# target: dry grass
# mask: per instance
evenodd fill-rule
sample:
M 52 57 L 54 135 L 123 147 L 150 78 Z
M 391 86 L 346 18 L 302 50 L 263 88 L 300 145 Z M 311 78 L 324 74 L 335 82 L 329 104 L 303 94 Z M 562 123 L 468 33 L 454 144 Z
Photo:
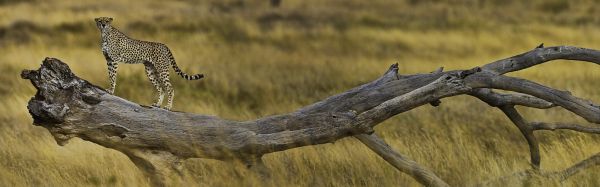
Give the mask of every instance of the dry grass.
M 105 61 L 100 52 L 98 31 L 94 28 L 93 17 L 113 16 L 117 27 L 137 39 L 166 42 L 185 71 L 206 73 L 207 78 L 197 82 L 175 81 L 175 110 L 215 115 L 240 120 L 287 112 L 376 78 L 392 63 L 399 62 L 401 74 L 428 72 L 442 66 L 451 69 L 468 68 L 526 51 L 543 42 L 547 45 L 572 45 L 600 49 L 600 10 L 596 1 L 491 1 L 483 2 L 471 0 L 447 1 L 431 1 L 285 0 L 282 7 L 273 10 L 266 2 L 218 1 L 201 2 L 189 1 L 160 2 L 71 0 L 67 1 L 34 0 L 23 2 L 0 0 L 0 106 L 0 186 L 142 186 L 148 184 L 135 167 L 123 154 L 85 141 L 76 140 L 63 147 L 57 145 L 45 129 L 34 126 L 26 108 L 27 101 L 35 92 L 29 83 L 19 78 L 20 70 L 37 68 L 41 60 L 48 56 L 63 59 L 80 76 L 98 85 L 107 86 Z M 529 168 L 527 146 L 517 129 L 497 110 L 466 95 L 443 100 L 441 107 L 424 106 L 393 118 L 376 128 L 377 133 L 396 149 L 431 169 L 452 185 L 462 186 L 475 184 Z M 418 186 L 414 180 L 397 171 L 354 139 L 348 138 L 333 144 L 299 148 L 266 155 L 267 165 L 273 172 L 273 181 L 262 181 L 241 166 L 212 160 L 192 159 L 185 162 L 186 180 L 177 185 L 241 186 Z M 512 74 L 560 89 L 570 90 L 575 95 L 600 103 L 600 70 L 598 66 L 561 60 Z M 546 170 L 559 170 L 600 151 L 600 137 L 564 131 L 536 133 L 541 141 L 542 167 Z M 141 66 L 121 65 L 116 95 L 147 105 L 153 101 L 153 89 L 145 77 Z M 539 110 L 519 108 L 530 119 L 549 121 L 577 121 L 585 124 L 583 120 L 561 109 Z M 600 184 L 598 167 L 576 175 L 561 184 L 569 186 L 596 186 Z M 556 181 L 512 180 L 511 185 L 562 185 Z

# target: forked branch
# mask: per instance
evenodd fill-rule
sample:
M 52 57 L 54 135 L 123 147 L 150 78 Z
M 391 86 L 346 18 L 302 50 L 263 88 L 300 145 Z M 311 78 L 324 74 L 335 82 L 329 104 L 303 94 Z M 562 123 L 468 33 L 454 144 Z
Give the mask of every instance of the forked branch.
M 212 116 L 171 111 L 139 105 L 108 93 L 104 90 L 74 75 L 66 64 L 57 59 L 47 58 L 38 70 L 24 70 L 21 77 L 30 80 L 37 89 L 36 95 L 29 101 L 28 108 L 35 124 L 47 128 L 60 145 L 64 145 L 70 138 L 77 137 L 125 153 L 157 186 L 164 185 L 167 177 L 176 174 L 182 160 L 189 158 L 208 158 L 226 161 L 241 160 L 256 168 L 262 167 L 262 155 L 292 148 L 333 142 L 346 137 L 354 136 L 397 169 L 412 176 L 424 185 L 433 186 L 447 186 L 446 182 L 432 172 L 393 150 L 379 138 L 373 135 L 373 127 L 396 115 L 426 104 L 438 105 L 440 99 L 457 95 L 469 94 L 503 110 L 519 128 L 530 144 L 533 166 L 539 166 L 539 154 L 533 131 L 537 130 L 567 127 L 563 125 L 531 124 L 525 121 L 512 106 L 519 105 L 543 109 L 560 106 L 593 123 L 600 123 L 600 106 L 576 97 L 567 92 L 558 90 L 527 80 L 501 75 L 508 72 L 521 70 L 550 60 L 567 59 L 587 61 L 600 64 L 600 52 L 576 47 L 560 46 L 547 48 L 538 48 L 524 54 L 466 70 L 445 71 L 440 69 L 430 73 L 410 75 L 398 75 L 398 65 L 393 65 L 378 79 L 299 109 L 295 112 L 246 121 L 234 121 Z M 499 94 L 490 89 L 499 89 L 518 92 L 514 94 Z M 589 129 L 569 127 L 584 132 L 597 132 Z

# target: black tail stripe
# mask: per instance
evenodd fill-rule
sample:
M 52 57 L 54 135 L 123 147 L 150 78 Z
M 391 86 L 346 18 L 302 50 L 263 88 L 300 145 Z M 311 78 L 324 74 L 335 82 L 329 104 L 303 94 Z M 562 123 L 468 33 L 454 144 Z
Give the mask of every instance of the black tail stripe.
M 173 56 L 172 55 L 172 54 L 169 50 L 169 54 L 171 59 L 171 63 L 173 68 L 177 74 L 184 78 L 188 80 L 196 80 L 202 78 L 203 76 L 202 74 L 198 74 L 191 76 L 183 72 L 177 65 Z

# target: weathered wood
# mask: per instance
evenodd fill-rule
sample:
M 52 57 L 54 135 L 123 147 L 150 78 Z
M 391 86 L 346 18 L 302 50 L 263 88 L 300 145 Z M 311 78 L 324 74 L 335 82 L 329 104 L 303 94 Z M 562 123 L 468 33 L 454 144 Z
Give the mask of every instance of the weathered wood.
M 482 88 L 484 89 L 474 89 L 469 95 L 476 97 L 485 102 L 491 106 L 495 107 L 510 106 L 519 105 L 533 108 L 544 109 L 555 107 L 556 105 L 552 103 L 546 101 L 529 95 L 517 93 L 507 94 L 496 93 L 490 89 Z
M 401 154 L 396 152 L 380 138 L 373 134 L 370 135 L 364 134 L 354 136 L 359 140 L 393 166 L 402 172 L 406 173 L 414 178 L 422 184 L 426 186 L 449 186 L 446 182 L 441 179 L 431 171 L 424 167 L 407 157 Z
M 530 157 L 532 164 L 533 169 L 540 169 L 541 160 L 540 155 L 539 148 L 539 144 L 536 138 L 533 133 L 533 130 L 513 106 L 509 105 L 499 107 L 511 121 L 515 124 L 522 134 L 527 141 L 529 147 L 530 153 Z
M 570 130 L 582 132 L 586 133 L 599 134 L 600 134 L 600 128 L 598 127 L 591 127 L 573 124 L 560 123 L 556 123 L 552 124 L 553 123 L 535 122 L 531 122 L 530 125 L 533 130 L 552 130 L 550 131 L 559 130 Z
M 538 170 L 541 166 L 541 159 L 539 151 L 539 144 L 533 132 L 535 129 L 532 128 L 518 112 L 514 107 L 516 105 L 521 105 L 530 107 L 543 109 L 555 106 L 554 104 L 525 94 L 502 94 L 496 93 L 489 89 L 477 89 L 468 94 L 478 98 L 491 106 L 499 108 L 515 125 L 520 131 L 526 140 L 529 146 L 531 163 L 532 163 L 532 168 Z
M 543 45 L 528 52 L 505 59 L 499 60 L 482 66 L 482 69 L 499 74 L 503 74 L 524 69 L 550 61 L 559 59 L 583 61 L 598 64 L 600 65 L 600 51 L 572 46 L 543 47 Z
M 367 135 L 373 133 L 373 127 L 398 114 L 426 104 L 439 104 L 440 99 L 456 95 L 467 94 L 474 96 L 495 107 L 505 107 L 509 118 L 518 115 L 512 106 L 517 105 L 539 108 L 562 107 L 593 123 L 600 123 L 600 106 L 576 97 L 567 92 L 554 89 L 527 80 L 501 75 L 508 72 L 521 70 L 553 59 L 571 59 L 587 61 L 600 64 L 600 51 L 564 46 L 545 48 L 537 48 L 527 53 L 471 69 L 443 72 L 442 68 L 431 73 L 410 75 L 398 75 L 398 65 L 392 65 L 384 75 L 371 82 L 299 109 L 295 112 L 246 121 L 228 120 L 213 116 L 169 111 L 137 104 L 107 93 L 105 90 L 75 76 L 66 64 L 57 59 L 47 58 L 38 70 L 23 70 L 22 77 L 30 80 L 37 89 L 36 96 L 29 101 L 28 108 L 35 124 L 46 127 L 60 145 L 64 145 L 70 138 L 77 137 L 125 153 L 157 186 L 164 185 L 165 178 L 176 174 L 182 160 L 189 158 L 206 158 L 224 160 L 239 159 L 265 172 L 261 157 L 265 154 L 303 146 L 328 143 L 350 136 L 355 136 L 399 170 L 406 171 L 400 163 L 403 159 L 381 140 Z M 445 186 L 445 182 L 427 170 L 420 169 L 418 173 L 408 173 L 424 185 Z M 524 121 L 516 125 L 527 134 L 534 129 Z M 517 92 L 513 94 L 497 94 L 490 89 L 500 89 Z M 535 161 L 532 156 L 533 165 L 539 165 L 539 161 Z
M 48 57 L 43 63 L 40 69 L 35 71 L 29 70 L 23 72 L 21 77 L 29 79 L 38 90 L 35 97 L 30 101 L 28 107 L 34 119 L 35 124 L 48 128 L 59 144 L 64 145 L 70 138 L 77 137 L 103 146 L 121 151 L 125 154 L 158 185 L 163 185 L 162 181 L 173 173 L 171 169 L 173 164 L 187 158 L 209 158 L 222 160 L 259 158 L 264 154 L 301 146 L 328 143 L 344 137 L 365 133 L 372 133 L 372 127 L 384 120 L 400 112 L 405 111 L 437 99 L 464 91 L 464 86 L 457 75 L 444 75 L 429 84 L 396 98 L 383 103 L 379 106 L 359 114 L 355 111 L 337 112 L 321 112 L 307 111 L 273 116 L 251 121 L 241 122 L 221 119 L 217 117 L 169 111 L 139 105 L 109 94 L 104 90 L 76 77 L 62 61 Z M 356 90 L 368 90 L 372 87 L 381 85 L 396 73 L 393 65 L 390 72 L 372 83 Z M 423 98 L 419 95 L 437 93 L 437 97 Z M 408 105 L 397 105 L 400 103 L 411 103 Z
M 563 181 L 572 176 L 590 167 L 600 165 L 600 153 L 598 153 L 586 159 L 581 161 L 562 171 L 553 172 L 549 175 L 550 177 L 559 178 L 560 181 Z
M 543 171 L 535 169 L 530 169 L 513 173 L 508 175 L 492 179 L 481 183 L 475 186 L 505 186 L 510 180 L 526 181 L 534 178 L 551 181 L 561 182 L 566 180 L 570 177 L 578 173 L 594 166 L 600 165 L 600 153 L 591 156 L 586 159 L 574 164 L 566 169 L 555 171 Z

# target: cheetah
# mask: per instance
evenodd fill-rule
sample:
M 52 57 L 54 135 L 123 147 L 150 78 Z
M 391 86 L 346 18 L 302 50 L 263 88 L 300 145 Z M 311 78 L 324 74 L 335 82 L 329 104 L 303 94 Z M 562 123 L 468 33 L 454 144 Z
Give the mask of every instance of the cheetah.
M 170 110 L 173 104 L 174 91 L 169 78 L 169 67 L 172 67 L 177 74 L 188 80 L 197 80 L 203 78 L 204 74 L 189 75 L 185 73 L 178 67 L 170 50 L 165 44 L 154 42 L 143 41 L 130 38 L 120 31 L 110 25 L 114 18 L 106 17 L 94 18 L 97 26 L 101 33 L 101 46 L 103 54 L 107 62 L 110 86 L 108 93 L 113 94 L 116 86 L 116 78 L 118 66 L 118 62 L 129 64 L 144 64 L 146 74 L 152 84 L 158 92 L 158 100 L 151 105 L 159 108 L 162 104 L 165 93 L 169 99 L 165 109 Z

